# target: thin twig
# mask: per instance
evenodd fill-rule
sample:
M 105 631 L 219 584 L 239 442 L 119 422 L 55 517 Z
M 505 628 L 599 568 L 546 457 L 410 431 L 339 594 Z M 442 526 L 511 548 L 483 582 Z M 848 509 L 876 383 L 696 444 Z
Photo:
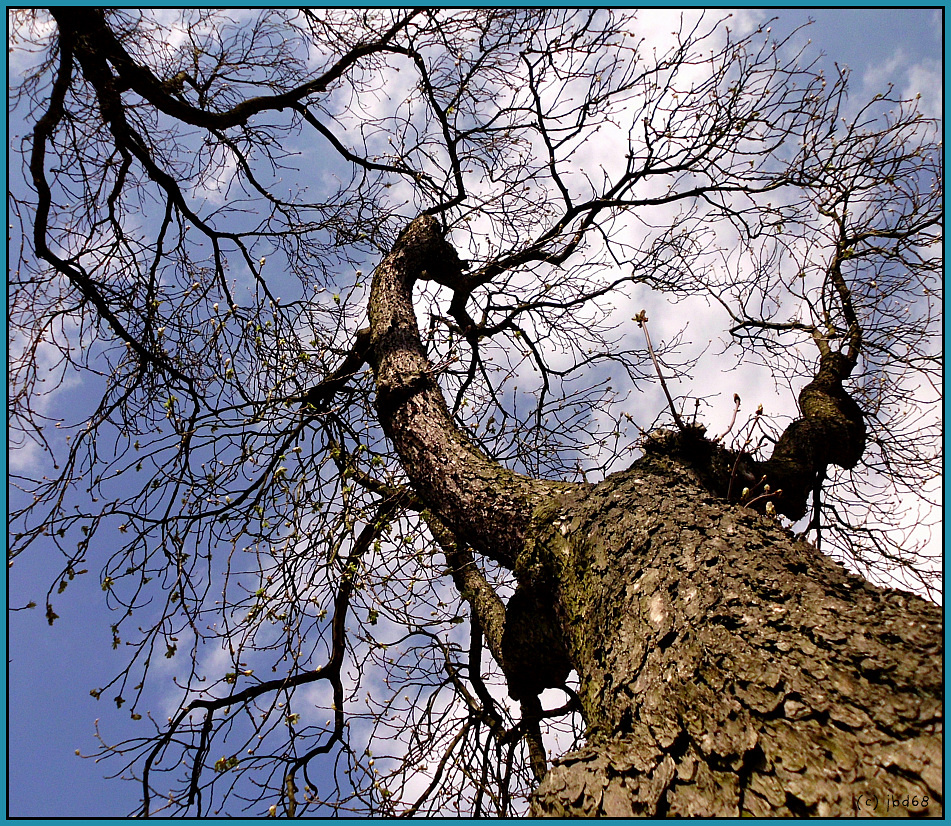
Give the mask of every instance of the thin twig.
M 780 495 L 784 492 L 781 488 L 774 491 L 770 490 L 768 484 L 764 492 L 764 493 L 750 500 L 744 504 L 748 507 L 754 503 L 763 499 Z
M 741 400 L 739 395 L 735 393 L 734 396 L 734 403 L 735 405 L 732 418 L 727 428 L 724 433 L 714 439 L 715 443 L 721 442 L 731 431 L 736 420 L 738 412 L 740 408 Z
M 676 409 L 662 373 L 650 339 L 647 327 L 648 318 L 645 310 L 642 310 L 633 318 L 643 330 L 650 355 L 673 416 L 675 422 L 681 431 L 686 432 L 687 428 L 683 422 Z

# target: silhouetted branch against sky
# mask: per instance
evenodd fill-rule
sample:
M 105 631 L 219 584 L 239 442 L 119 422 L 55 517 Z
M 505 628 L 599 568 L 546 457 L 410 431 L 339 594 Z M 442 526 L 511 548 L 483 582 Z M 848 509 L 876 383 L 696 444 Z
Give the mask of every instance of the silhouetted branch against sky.
M 595 481 L 630 464 L 645 433 L 673 420 L 657 375 L 663 374 L 679 416 L 721 435 L 742 403 L 724 443 L 763 457 L 797 412 L 796 397 L 830 348 L 856 357 L 848 388 L 866 414 L 866 453 L 852 471 L 830 467 L 819 514 L 795 526 L 870 579 L 937 596 L 941 369 L 940 10 L 830 10 L 806 11 L 353 10 L 61 9 L 9 11 L 8 277 L 11 675 L 10 814 L 19 816 L 116 815 L 139 809 L 147 787 L 153 814 L 262 814 L 285 801 L 292 772 L 298 813 L 447 814 L 476 805 L 466 781 L 493 765 L 483 812 L 519 813 L 533 784 L 517 704 L 510 700 L 445 566 L 443 551 L 378 423 L 365 332 L 372 272 L 413 217 L 434 214 L 467 267 L 455 282 L 423 281 L 414 300 L 427 357 L 456 424 L 490 458 L 534 479 Z M 568 712 L 546 722 L 545 743 L 563 751 L 581 731 Z M 485 579 L 506 597 L 515 583 L 503 560 L 486 563 Z M 657 367 L 633 318 L 645 310 Z M 248 692 L 249 704 L 210 708 L 233 692 Z M 141 778 L 146 784 L 100 783 L 105 772 Z M 557 691 L 545 708 L 571 703 Z

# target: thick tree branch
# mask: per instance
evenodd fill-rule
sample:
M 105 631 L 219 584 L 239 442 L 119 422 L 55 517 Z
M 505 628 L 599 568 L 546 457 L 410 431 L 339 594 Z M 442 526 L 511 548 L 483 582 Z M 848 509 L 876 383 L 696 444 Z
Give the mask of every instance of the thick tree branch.
M 168 92 L 168 84 L 155 77 L 150 70 L 133 59 L 106 24 L 102 8 L 54 7 L 49 10 L 62 30 L 71 31 L 78 37 L 93 42 L 114 67 L 123 85 L 140 95 L 161 111 L 183 122 L 209 129 L 222 129 L 246 123 L 253 116 L 264 111 L 279 111 L 292 106 L 311 94 L 325 92 L 330 85 L 341 77 L 361 58 L 385 49 L 388 43 L 418 15 L 426 11 L 422 9 L 412 10 L 399 20 L 375 41 L 355 46 L 318 77 L 285 92 L 273 95 L 247 98 L 225 112 L 211 112 L 195 107 Z
M 455 251 L 444 238 L 436 218 L 422 215 L 409 225 L 374 274 L 370 302 L 371 351 L 377 387 L 377 408 L 381 425 L 393 443 L 417 496 L 462 540 L 481 553 L 512 568 L 523 543 L 535 502 L 548 486 L 502 467 L 487 457 L 455 426 L 423 349 L 411 299 L 416 280 L 427 279 L 450 285 L 461 280 L 462 266 Z
M 301 400 L 310 413 L 320 413 L 327 410 L 335 394 L 343 390 L 354 376 L 365 364 L 368 357 L 370 345 L 370 328 L 364 328 L 357 331 L 352 348 L 347 354 L 340 366 L 322 381 L 304 394 Z
M 47 238 L 52 200 L 52 194 L 46 177 L 45 164 L 47 145 L 65 115 L 64 101 L 73 76 L 74 39 L 68 32 L 60 36 L 60 66 L 50 95 L 49 106 L 34 128 L 30 164 L 31 177 L 37 192 L 37 202 L 33 236 L 34 245 L 38 257 L 50 264 L 73 284 L 83 297 L 93 305 L 100 316 L 113 330 L 139 357 L 143 364 L 152 364 L 167 374 L 180 380 L 193 392 L 191 379 L 171 364 L 170 360 L 146 347 L 120 320 L 93 280 L 80 266 L 57 255 L 50 249 Z
M 841 384 L 851 372 L 856 361 L 838 352 L 828 351 L 822 355 L 817 376 L 798 394 L 802 416 L 787 427 L 777 443 L 770 459 L 758 467 L 774 491 L 782 491 L 772 500 L 777 511 L 795 520 L 805 515 L 809 494 L 815 487 L 826 466 L 832 464 L 849 470 L 856 465 L 864 452 L 866 432 L 863 413 Z

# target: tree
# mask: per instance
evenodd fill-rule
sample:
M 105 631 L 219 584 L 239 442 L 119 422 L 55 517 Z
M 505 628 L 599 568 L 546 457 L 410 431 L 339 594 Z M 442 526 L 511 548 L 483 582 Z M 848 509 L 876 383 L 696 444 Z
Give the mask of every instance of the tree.
M 11 427 L 42 449 L 34 473 L 17 473 L 10 556 L 52 542 L 65 557 L 45 602 L 51 625 L 58 594 L 94 564 L 117 618 L 111 635 L 132 652 L 123 672 L 93 692 L 126 707 L 143 732 L 101 747 L 142 783 L 142 813 L 429 814 L 655 815 L 838 814 L 940 811 L 941 611 L 931 602 L 862 579 L 897 569 L 928 589 L 935 581 L 895 501 L 929 502 L 940 465 L 937 421 L 941 167 L 936 125 L 890 89 L 858 108 L 847 101 L 848 76 L 825 77 L 786 34 L 732 32 L 728 20 L 683 19 L 666 46 L 638 39 L 636 17 L 598 10 L 144 11 L 60 7 L 14 14 L 17 34 L 38 56 L 13 98 L 33 123 L 22 149 L 28 188 L 10 193 L 14 230 L 25 238 L 11 282 Z M 732 354 L 765 365 L 799 400 L 790 422 L 760 411 L 715 438 L 698 422 L 701 399 L 673 398 L 664 377 L 687 374 L 693 355 L 649 338 L 647 312 L 634 315 L 642 340 L 615 330 L 617 315 L 647 289 L 676 301 L 705 296 L 724 320 Z M 61 386 L 81 375 L 86 408 L 57 413 L 41 401 L 47 367 Z M 660 382 L 668 404 L 654 424 L 613 387 Z M 177 711 L 151 713 L 149 688 L 166 657 L 176 672 Z

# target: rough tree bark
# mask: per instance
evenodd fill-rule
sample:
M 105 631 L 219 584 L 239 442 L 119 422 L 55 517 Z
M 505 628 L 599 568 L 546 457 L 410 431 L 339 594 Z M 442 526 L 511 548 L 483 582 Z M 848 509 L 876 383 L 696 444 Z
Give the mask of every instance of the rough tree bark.
M 712 496 L 670 438 L 624 473 L 612 476 L 593 489 L 572 492 L 553 501 L 539 514 L 525 564 L 552 581 L 589 728 L 587 748 L 563 758 L 548 774 L 534 798 L 534 813 L 563 816 L 693 815 L 718 816 L 897 814 L 941 811 L 941 621 L 938 607 L 910 595 L 875 588 L 788 534 L 774 519 Z
M 800 395 L 803 416 L 786 430 L 770 460 L 757 466 L 706 440 L 699 429 L 655 434 L 634 466 L 595 485 L 539 483 L 488 460 L 454 425 L 422 349 L 412 305 L 413 284 L 423 278 L 454 287 L 465 281 L 458 258 L 433 217 L 424 216 L 411 223 L 374 275 L 370 312 L 371 346 L 381 424 L 396 448 L 415 494 L 459 543 L 513 568 L 521 586 L 504 614 L 470 568 L 456 576 L 517 699 L 527 697 L 576 669 L 587 730 L 586 747 L 563 757 L 548 771 L 532 798 L 533 814 L 557 816 L 704 815 L 874 815 L 941 814 L 942 635 L 940 609 L 916 596 L 874 587 L 791 535 L 774 517 L 728 500 L 738 476 L 756 485 L 765 475 L 781 493 L 770 499 L 779 512 L 798 516 L 827 462 L 853 467 L 865 446 L 861 412 L 841 386 L 855 364 L 855 353 L 823 353 L 815 379 Z

